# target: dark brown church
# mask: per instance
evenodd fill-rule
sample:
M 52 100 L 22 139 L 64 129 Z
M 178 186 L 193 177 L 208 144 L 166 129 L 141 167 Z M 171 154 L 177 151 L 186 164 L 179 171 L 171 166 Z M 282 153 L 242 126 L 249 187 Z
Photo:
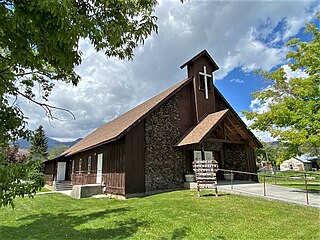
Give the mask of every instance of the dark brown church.
M 97 129 L 66 151 L 62 156 L 46 162 L 45 171 L 47 183 L 51 184 L 55 181 L 71 181 L 71 185 L 102 184 L 106 193 L 127 196 L 131 196 L 139 193 L 143 194 L 160 190 L 179 189 L 184 188 L 184 174 L 192 170 L 192 162 L 194 158 L 213 158 L 218 161 L 219 168 L 251 172 L 256 172 L 255 148 L 261 147 L 260 143 L 213 84 L 213 72 L 220 69 L 205 49 L 193 58 L 181 66 L 181 68 L 187 67 L 188 77 L 182 81 L 103 126 Z

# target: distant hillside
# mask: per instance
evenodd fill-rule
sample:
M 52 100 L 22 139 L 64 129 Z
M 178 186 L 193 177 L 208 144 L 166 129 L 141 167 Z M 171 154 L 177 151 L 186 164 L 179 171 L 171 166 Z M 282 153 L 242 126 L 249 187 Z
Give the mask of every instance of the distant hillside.
M 278 146 L 280 143 L 277 141 L 271 141 L 266 143 L 269 145 L 274 146 Z
M 77 139 L 74 141 L 66 142 L 62 142 L 48 137 L 48 149 L 49 151 L 54 148 L 58 146 L 58 145 L 62 145 L 70 147 L 81 140 L 82 138 Z M 23 139 L 20 139 L 16 142 L 19 144 L 19 148 L 22 149 L 29 149 L 30 147 L 30 143 L 27 141 Z

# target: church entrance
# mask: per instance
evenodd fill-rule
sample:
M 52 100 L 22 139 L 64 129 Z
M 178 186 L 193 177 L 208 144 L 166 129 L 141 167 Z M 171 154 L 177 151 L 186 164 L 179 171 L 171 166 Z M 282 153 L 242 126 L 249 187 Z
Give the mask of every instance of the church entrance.
M 189 150 L 185 152 L 185 173 L 188 174 L 193 173 L 193 165 L 192 165 L 194 160 L 211 160 L 213 159 L 217 161 L 218 163 L 218 167 L 221 168 L 222 168 L 221 156 L 221 152 L 219 151 L 208 151 L 204 149 L 205 150 Z M 223 180 L 223 173 L 218 171 L 217 174 L 218 181 L 219 180 Z

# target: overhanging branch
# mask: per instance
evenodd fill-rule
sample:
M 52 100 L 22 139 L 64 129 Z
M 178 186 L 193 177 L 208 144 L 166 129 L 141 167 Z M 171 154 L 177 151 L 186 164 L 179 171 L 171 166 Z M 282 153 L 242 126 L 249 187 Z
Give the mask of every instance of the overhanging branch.
M 54 109 L 67 112 L 68 113 L 72 116 L 74 120 L 76 119 L 75 115 L 69 110 L 64 108 L 59 107 L 50 105 L 48 104 L 37 101 L 36 100 L 31 98 L 19 91 L 17 91 L 18 94 L 32 102 L 40 106 L 44 109 L 45 112 L 47 117 L 51 120 L 59 120 L 59 118 L 55 117 L 52 113 L 52 109 Z

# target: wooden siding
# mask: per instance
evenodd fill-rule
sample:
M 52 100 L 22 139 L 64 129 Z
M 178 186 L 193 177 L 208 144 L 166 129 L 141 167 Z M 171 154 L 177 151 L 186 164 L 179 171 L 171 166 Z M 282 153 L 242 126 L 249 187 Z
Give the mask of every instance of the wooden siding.
M 217 92 L 216 88 L 214 91 L 215 92 L 214 96 L 215 94 L 215 109 L 216 111 L 220 111 L 226 109 L 228 109 L 229 108 L 225 102 Z
M 120 140 L 107 144 L 107 150 L 105 156 L 104 154 L 103 174 L 104 172 L 104 168 L 106 171 L 106 191 L 107 193 L 116 194 L 125 194 L 125 175 L 124 171 L 125 157 L 125 144 L 124 138 L 123 136 Z
M 179 107 L 180 127 L 180 135 L 182 135 L 192 126 L 197 124 L 196 112 L 195 107 L 195 102 L 194 91 L 192 82 L 191 82 L 178 92 L 179 102 Z
M 256 156 L 254 148 L 248 147 L 246 148 L 247 162 L 247 170 L 248 172 L 257 173 L 256 160 Z M 259 181 L 258 180 L 257 176 L 251 176 L 251 180 L 255 181 Z
M 96 178 L 97 174 L 95 173 L 75 173 L 71 175 L 71 180 L 73 185 L 80 185 L 91 184 L 95 184 L 96 182 Z M 103 179 L 106 178 L 105 174 L 103 174 Z
M 107 193 L 118 194 L 124 194 L 125 190 L 124 171 L 124 163 L 125 159 L 124 148 L 124 138 L 122 138 L 117 141 L 110 143 L 105 144 L 100 146 L 77 154 L 70 156 L 70 159 L 75 161 L 74 177 L 73 178 L 75 182 L 71 182 L 74 184 L 79 184 L 80 181 L 82 185 L 83 184 L 87 184 L 94 183 L 94 174 L 96 174 L 97 168 L 97 159 L 99 154 L 103 153 L 103 159 L 102 172 L 103 176 L 102 180 L 105 184 Z M 91 166 L 90 177 L 88 177 L 88 157 L 91 156 Z M 79 164 L 80 158 L 82 161 L 81 168 L 81 172 L 79 172 Z M 80 180 L 79 176 L 83 175 L 85 180 Z M 72 160 L 69 165 L 72 169 Z
M 44 170 L 45 184 L 47 184 L 51 186 L 53 185 L 55 169 L 55 161 L 51 160 L 53 161 L 48 161 L 44 163 Z
M 125 136 L 125 153 L 126 157 L 125 168 L 126 175 L 125 176 L 125 194 L 137 193 L 141 193 L 145 192 L 145 169 L 144 162 L 145 144 L 144 125 L 144 121 L 142 121 L 129 131 Z
M 212 113 L 216 111 L 215 106 L 215 99 L 214 92 L 213 81 L 210 81 L 210 89 L 208 99 L 205 99 L 205 92 L 204 90 L 200 90 L 200 79 L 199 72 L 203 72 L 203 66 L 207 66 L 207 73 L 212 74 L 213 68 L 212 70 L 212 65 L 210 61 L 207 57 L 201 57 L 195 61 L 197 62 L 188 67 L 188 72 L 189 76 L 188 77 L 194 76 L 195 80 L 195 87 L 196 93 L 195 91 L 197 110 L 198 118 L 199 122 L 206 114 Z

